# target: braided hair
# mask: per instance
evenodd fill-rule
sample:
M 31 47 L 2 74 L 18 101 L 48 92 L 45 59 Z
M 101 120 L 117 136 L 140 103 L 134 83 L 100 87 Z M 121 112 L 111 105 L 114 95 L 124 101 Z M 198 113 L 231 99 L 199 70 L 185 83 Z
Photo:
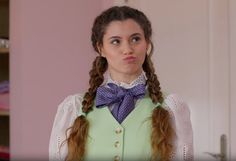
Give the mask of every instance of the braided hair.
M 91 38 L 92 44 L 95 51 L 99 53 L 99 46 L 103 46 L 103 37 L 107 27 L 109 23 L 115 20 L 122 21 L 128 19 L 132 19 L 139 24 L 143 31 L 144 31 L 144 35 L 147 42 L 151 43 L 151 39 L 152 31 L 151 24 L 147 17 L 144 14 L 144 13 L 136 9 L 126 6 L 114 6 L 102 12 L 95 20 L 93 24 Z M 152 154 L 151 158 L 153 161 L 160 159 L 164 161 L 170 160 L 171 154 L 173 151 L 172 139 L 173 139 L 175 133 L 170 120 L 170 114 L 163 107 L 159 107 L 154 109 L 151 117 L 152 129 L 150 139 L 151 140 Z M 88 137 L 89 123 L 85 116 L 78 116 L 70 129 L 70 134 L 67 140 L 68 146 L 68 154 L 65 161 L 82 161 L 84 158 L 86 150 L 86 142 Z M 97 88 L 103 83 L 104 79 L 104 74 L 108 68 L 108 64 L 106 58 L 99 56 L 97 56 L 94 61 L 91 71 L 89 73 L 90 77 L 89 84 L 90 85 L 87 91 L 84 96 L 82 103 L 82 110 L 85 114 L 91 111 L 93 106 Z M 162 104 L 164 100 L 162 92 L 161 93 L 160 83 L 155 72 L 153 64 L 151 60 L 151 54 L 146 55 L 146 56 L 142 67 L 147 77 L 147 82 L 149 95 L 153 103 L 157 103 L 158 102 Z

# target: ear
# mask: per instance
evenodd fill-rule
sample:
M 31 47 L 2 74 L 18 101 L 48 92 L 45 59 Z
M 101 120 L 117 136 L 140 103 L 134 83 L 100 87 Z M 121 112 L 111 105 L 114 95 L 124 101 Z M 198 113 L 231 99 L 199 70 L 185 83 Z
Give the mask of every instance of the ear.
M 98 51 L 99 55 L 101 52 L 101 48 L 99 44 L 97 43 L 96 42 L 96 47 Z
M 100 50 L 100 55 L 105 58 L 106 57 L 104 53 L 104 48 L 102 47 L 98 50 Z
M 147 52 L 146 52 L 148 56 L 151 54 L 152 50 L 153 47 L 151 42 L 149 42 L 147 48 Z
M 104 52 L 104 50 L 102 46 L 97 44 L 97 48 L 100 56 L 105 57 L 103 50 Z

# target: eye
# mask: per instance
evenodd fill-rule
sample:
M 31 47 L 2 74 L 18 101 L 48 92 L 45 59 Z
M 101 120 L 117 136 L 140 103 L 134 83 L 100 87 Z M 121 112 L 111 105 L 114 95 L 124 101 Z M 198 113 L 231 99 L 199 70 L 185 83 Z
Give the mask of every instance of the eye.
M 134 36 L 136 37 L 132 37 L 131 41 L 134 43 L 138 42 L 138 40 L 139 42 L 141 38 L 138 36 Z
M 121 41 L 117 39 L 113 39 L 111 42 L 111 44 L 116 45 L 118 45 L 120 42 Z

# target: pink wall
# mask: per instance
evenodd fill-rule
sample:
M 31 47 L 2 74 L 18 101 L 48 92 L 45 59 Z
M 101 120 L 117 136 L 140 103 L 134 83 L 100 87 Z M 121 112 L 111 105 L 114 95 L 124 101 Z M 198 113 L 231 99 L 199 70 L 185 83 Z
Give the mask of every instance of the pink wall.
M 51 129 L 58 104 L 68 95 L 84 91 L 88 84 L 88 72 L 91 66 L 91 62 L 96 55 L 90 44 L 90 31 L 93 19 L 103 8 L 111 5 L 111 1 L 103 0 L 88 0 L 84 1 L 72 0 L 52 0 L 48 1 L 40 0 L 10 0 L 10 39 L 11 43 L 10 56 L 10 71 L 11 91 L 10 100 L 11 104 L 10 115 L 11 122 L 10 133 L 10 147 L 12 159 L 43 159 L 48 157 L 48 145 Z

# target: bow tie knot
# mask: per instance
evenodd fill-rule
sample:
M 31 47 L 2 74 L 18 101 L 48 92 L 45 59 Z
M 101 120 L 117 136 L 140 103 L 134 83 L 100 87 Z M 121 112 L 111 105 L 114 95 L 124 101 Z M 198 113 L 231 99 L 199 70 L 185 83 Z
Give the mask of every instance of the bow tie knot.
M 106 87 L 102 86 L 97 89 L 96 100 L 96 106 L 99 108 L 105 105 L 108 106 L 115 104 L 112 110 L 112 113 L 115 118 L 116 118 L 119 123 L 121 123 L 126 117 L 134 108 L 135 103 L 134 102 L 135 98 L 136 99 L 142 98 L 145 94 L 145 85 L 141 84 L 138 85 L 132 88 L 128 89 L 123 88 L 118 86 L 117 85 L 112 83 L 108 83 L 108 87 Z

